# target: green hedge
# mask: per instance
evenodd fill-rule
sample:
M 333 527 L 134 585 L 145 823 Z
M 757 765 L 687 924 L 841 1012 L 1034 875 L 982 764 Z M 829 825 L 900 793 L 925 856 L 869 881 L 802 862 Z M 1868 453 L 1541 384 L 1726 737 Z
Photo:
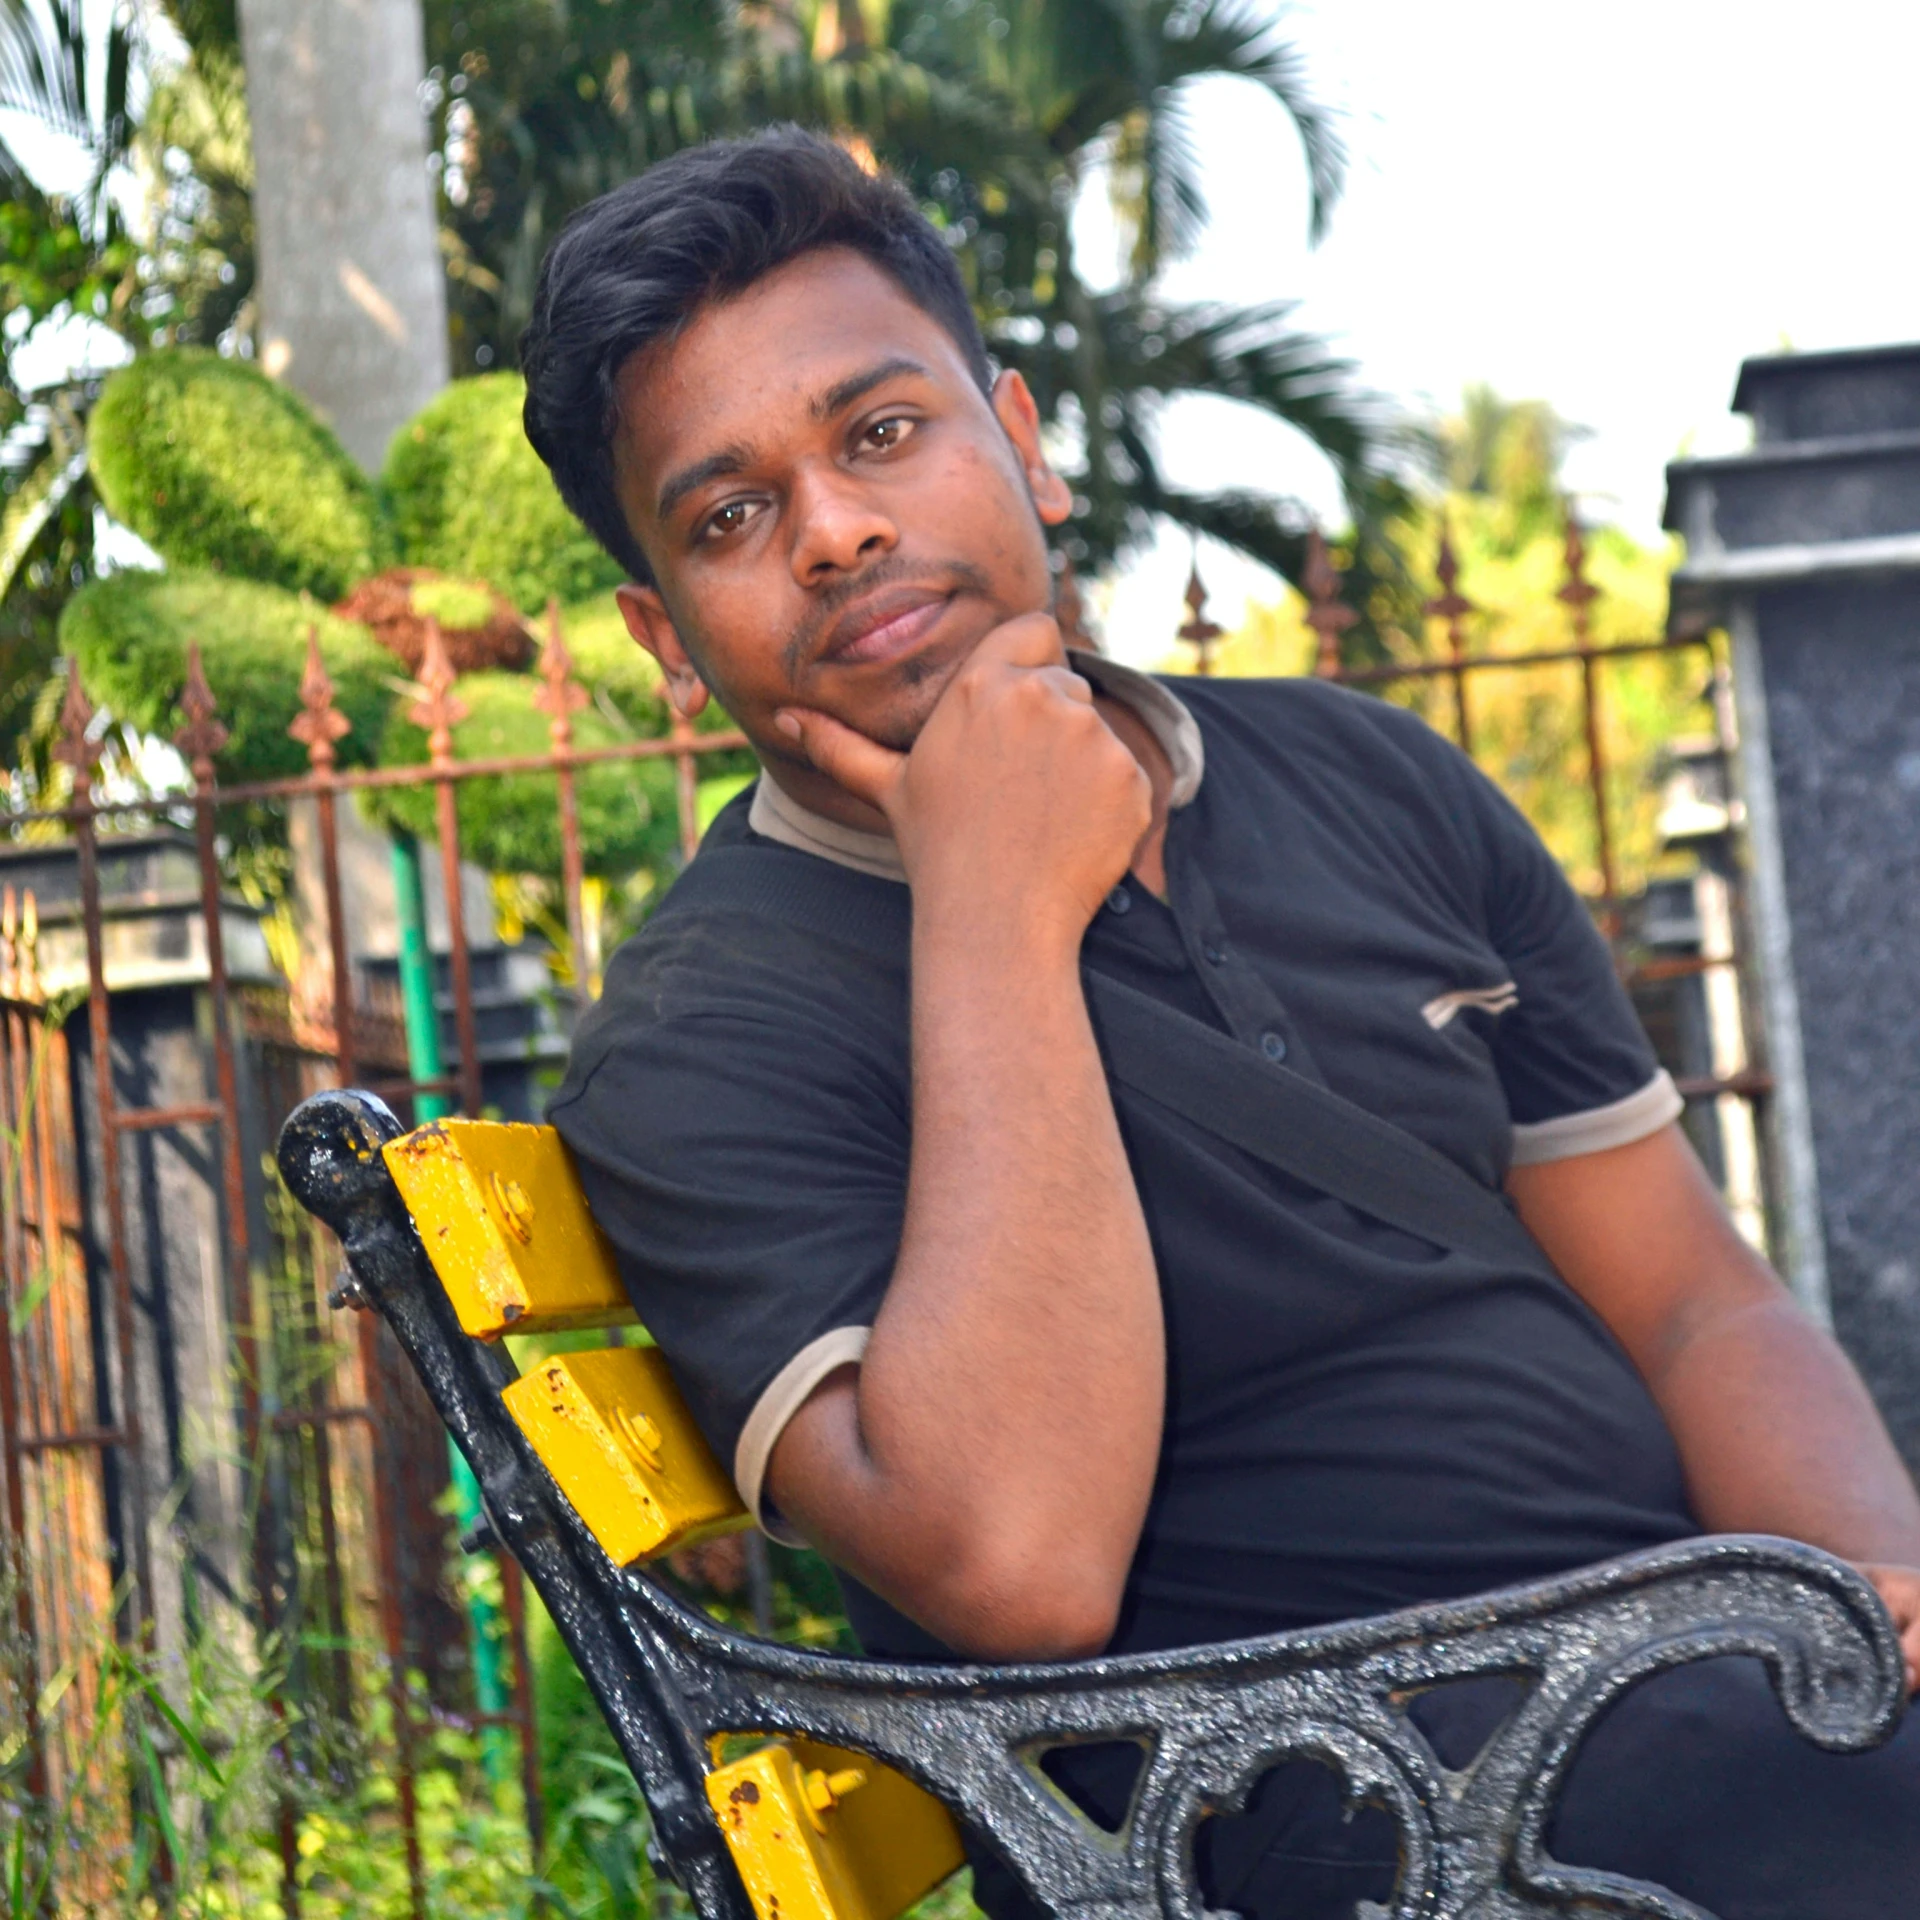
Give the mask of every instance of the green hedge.
M 563 634 L 574 663 L 575 677 L 604 708 L 607 704 L 636 734 L 652 738 L 669 731 L 670 711 L 665 697 L 663 678 L 657 665 L 632 637 L 610 592 L 562 609 Z M 535 623 L 544 638 L 544 623 Z
M 575 780 L 584 861 L 590 871 L 612 878 L 669 862 L 677 842 L 673 768 L 670 761 L 611 762 L 581 769 Z M 546 772 L 461 781 L 457 789 L 462 855 L 493 871 L 559 875 L 561 856 L 555 777 Z M 454 730 L 454 752 L 464 760 L 545 753 L 550 743 L 548 716 L 531 704 L 541 683 L 534 676 L 494 672 L 463 677 L 455 690 L 471 711 Z M 429 836 L 435 832 L 435 789 L 424 786 L 372 790 L 363 797 L 366 813 L 379 824 Z M 380 756 L 383 766 L 422 764 L 428 759 L 425 733 L 396 710 L 389 719 Z M 591 705 L 574 716 L 574 739 L 580 749 L 609 745 L 626 737 Z
M 391 558 L 373 489 L 330 431 L 295 394 L 246 363 L 198 349 L 173 348 L 144 355 L 110 377 L 89 422 L 90 459 L 101 497 L 111 515 L 146 539 L 172 566 L 210 570 L 335 600 Z
M 60 616 L 60 647 L 77 661 L 89 696 L 121 719 L 169 739 L 181 722 L 177 706 L 190 641 L 199 641 L 210 687 L 233 738 L 215 763 L 224 782 L 297 776 L 309 766 L 306 750 L 285 731 L 299 712 L 307 627 L 317 625 L 323 659 L 336 686 L 335 703 L 353 725 L 336 749 L 341 765 L 368 764 L 375 756 L 394 697 L 390 682 L 403 671 L 363 628 L 340 620 L 304 597 L 255 582 L 206 574 L 123 572 L 91 582 L 74 593 Z
M 551 595 L 566 603 L 618 583 L 624 575 L 565 506 L 521 428 L 524 383 L 517 374 L 499 372 L 451 384 L 395 435 L 381 477 L 386 503 L 408 563 L 489 580 L 528 614 L 540 611 Z

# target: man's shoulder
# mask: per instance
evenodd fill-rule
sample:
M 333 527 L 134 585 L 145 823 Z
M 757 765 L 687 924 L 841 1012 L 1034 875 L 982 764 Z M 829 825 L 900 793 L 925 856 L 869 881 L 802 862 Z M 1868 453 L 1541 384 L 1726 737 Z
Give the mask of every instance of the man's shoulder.
M 745 829 L 744 795 L 715 820 L 698 853 L 638 931 L 619 947 L 608 966 L 603 993 L 576 1028 L 561 1102 L 616 1051 L 642 1051 L 667 1029 L 696 1026 L 709 1033 L 763 1031 L 770 1045 L 835 1045 L 853 1030 L 885 1031 L 889 1004 L 898 1002 L 903 1029 L 909 924 L 905 890 L 765 840 Z
M 1237 677 L 1162 676 L 1155 677 L 1188 706 L 1203 727 L 1257 753 L 1304 749 L 1363 750 L 1382 757 L 1451 757 L 1456 750 L 1417 715 L 1373 694 L 1313 676 Z

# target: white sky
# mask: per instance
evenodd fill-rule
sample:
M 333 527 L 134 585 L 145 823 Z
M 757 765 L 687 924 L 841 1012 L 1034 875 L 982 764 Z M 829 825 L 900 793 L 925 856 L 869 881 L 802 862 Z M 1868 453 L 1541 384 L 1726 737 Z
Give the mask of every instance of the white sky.
M 1594 435 L 1574 453 L 1568 474 L 1589 514 L 1650 538 L 1659 524 L 1665 462 L 1681 451 L 1726 451 L 1743 444 L 1745 426 L 1726 411 L 1741 358 L 1753 353 L 1872 344 L 1920 336 L 1920 9 L 1907 0 L 1831 0 L 1815 10 L 1770 0 L 1611 0 L 1603 8 L 1536 0 L 1301 0 L 1285 29 L 1307 52 L 1319 94 L 1349 109 L 1350 181 L 1326 242 L 1309 251 L 1298 150 L 1283 113 L 1246 84 L 1210 83 L 1193 101 L 1214 221 L 1197 254 L 1167 275 L 1170 296 L 1245 301 L 1298 297 L 1301 323 L 1335 337 L 1369 384 L 1411 409 L 1449 411 L 1466 383 L 1482 379 L 1510 398 L 1541 397 Z M 1171 409 L 1161 441 L 1171 477 L 1187 485 L 1252 484 L 1300 495 L 1337 522 L 1337 495 L 1321 462 L 1281 428 L 1250 431 L 1241 409 L 1209 404 Z M 1127 656 L 1158 657 L 1179 617 L 1189 549 L 1171 537 L 1131 565 L 1105 611 L 1109 643 Z M 1272 578 L 1203 546 L 1215 617 L 1234 623 L 1247 597 L 1272 598 Z M 1101 218 L 1089 206 L 1078 231 L 1097 244 Z

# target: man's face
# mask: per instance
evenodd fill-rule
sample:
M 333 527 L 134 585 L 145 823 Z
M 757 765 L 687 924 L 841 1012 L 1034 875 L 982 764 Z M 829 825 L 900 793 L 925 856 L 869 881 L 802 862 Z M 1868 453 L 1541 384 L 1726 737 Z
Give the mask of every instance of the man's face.
M 622 504 L 658 584 L 620 590 L 629 628 L 660 659 L 682 710 L 697 708 L 706 682 L 800 799 L 816 799 L 819 780 L 772 721 L 780 707 L 811 707 L 897 749 L 910 745 L 950 677 L 986 634 L 1013 617 L 1050 606 L 1052 587 L 1041 524 L 1065 518 L 1071 498 L 1042 458 L 1032 400 L 1017 375 L 1004 375 L 991 398 L 981 392 L 954 340 L 863 256 L 838 247 L 799 257 L 734 298 L 702 308 L 677 339 L 633 357 L 620 373 L 615 469 Z

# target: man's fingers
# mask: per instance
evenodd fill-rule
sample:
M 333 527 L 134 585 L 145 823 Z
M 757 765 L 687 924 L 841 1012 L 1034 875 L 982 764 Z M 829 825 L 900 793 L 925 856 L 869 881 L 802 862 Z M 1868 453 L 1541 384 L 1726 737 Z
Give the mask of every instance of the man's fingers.
M 856 797 L 885 812 L 905 765 L 905 756 L 874 741 L 829 716 L 808 709 L 790 708 L 776 714 L 776 725 L 799 745 L 814 766 Z
M 969 664 L 999 664 L 1032 668 L 1065 665 L 1064 647 L 1057 624 L 1051 616 L 1043 613 L 1021 615 L 991 631 L 980 643 Z

